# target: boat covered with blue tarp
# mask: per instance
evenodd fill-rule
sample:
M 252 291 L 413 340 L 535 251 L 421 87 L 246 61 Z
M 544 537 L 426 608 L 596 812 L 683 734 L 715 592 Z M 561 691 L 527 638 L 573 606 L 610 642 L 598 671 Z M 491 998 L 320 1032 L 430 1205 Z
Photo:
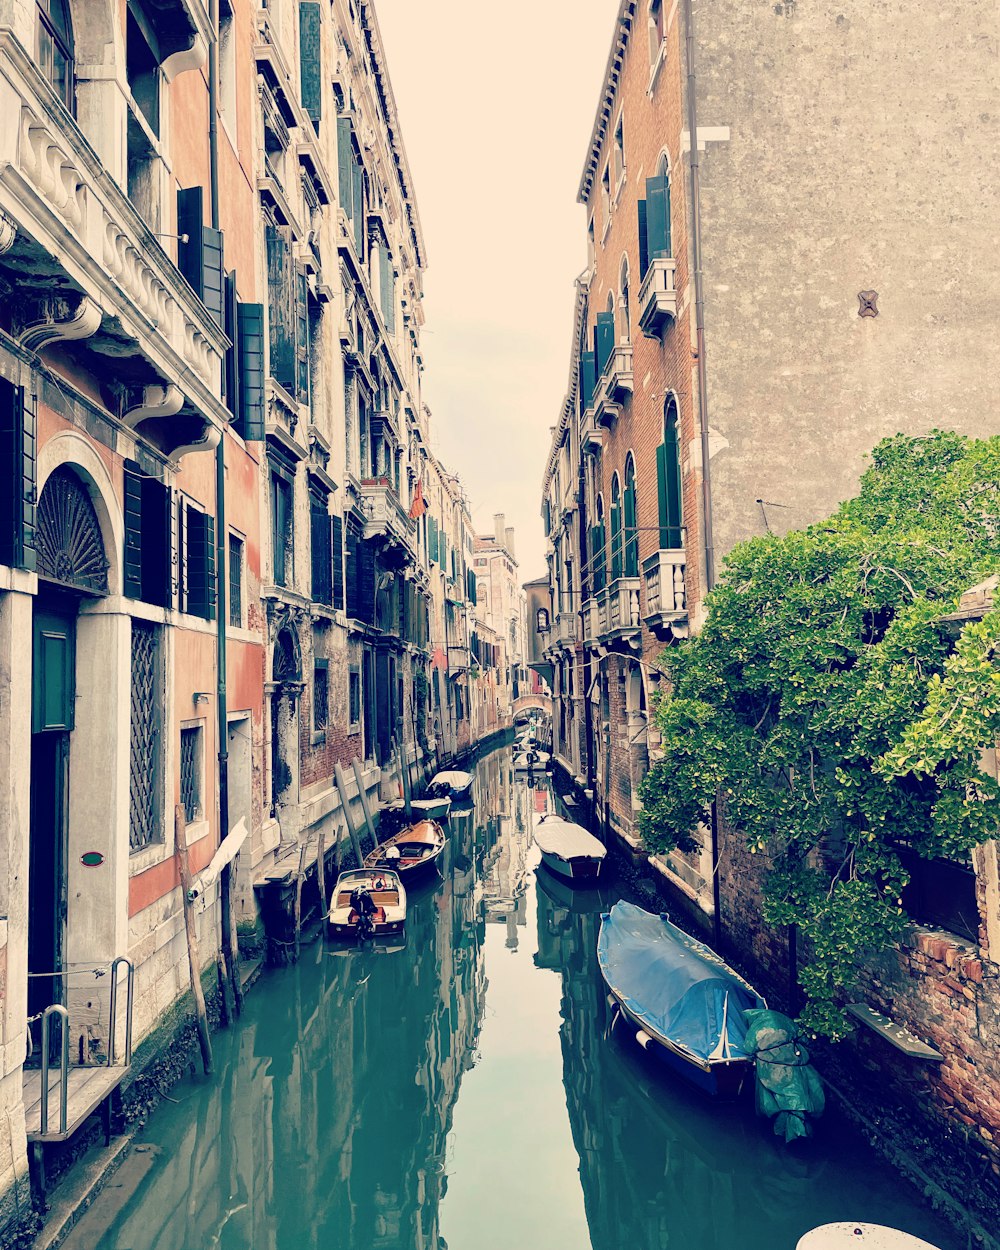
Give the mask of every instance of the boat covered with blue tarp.
M 766 1008 L 765 1000 L 715 953 L 672 923 L 666 916 L 651 913 L 622 900 L 603 916 L 598 943 L 598 963 L 618 1011 L 637 1027 L 636 1040 L 694 1083 L 716 1097 L 736 1097 L 753 1065 L 753 1055 L 744 1047 L 747 1029 L 746 1011 Z

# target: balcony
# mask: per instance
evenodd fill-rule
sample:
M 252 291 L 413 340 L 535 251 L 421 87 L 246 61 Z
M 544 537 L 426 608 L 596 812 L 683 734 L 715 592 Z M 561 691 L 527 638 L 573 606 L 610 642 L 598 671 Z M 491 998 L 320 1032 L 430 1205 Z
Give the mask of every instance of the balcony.
M 640 633 L 640 578 L 622 577 L 612 582 L 603 594 L 601 640 L 606 641 L 625 641 L 638 640 Z
M 675 286 L 676 262 L 674 258 L 666 257 L 652 259 L 639 289 L 639 320 L 642 333 L 647 337 L 659 339 L 668 323 L 677 319 L 677 294 Z
M 688 637 L 688 616 L 686 600 L 685 573 L 686 554 L 684 549 L 662 549 L 643 562 L 643 578 L 645 582 L 646 614 L 643 619 L 648 628 L 663 640 Z
M 0 135 L 0 280 L 17 295 L 10 300 L 13 336 L 30 352 L 64 340 L 106 386 L 105 403 L 164 454 L 174 458 L 188 451 L 215 446 L 229 415 L 219 398 L 222 361 L 228 341 L 159 243 L 153 231 L 107 171 L 81 131 L 56 102 L 51 88 L 10 30 L 0 33 L 0 109 L 8 121 Z
M 595 421 L 602 427 L 611 428 L 621 415 L 623 404 L 633 391 L 633 350 L 631 344 L 619 344 L 613 350 L 604 372 L 598 382 L 594 400 Z
M 603 445 L 603 429 L 598 423 L 593 405 L 585 410 L 581 418 L 580 430 L 581 444 L 583 451 L 593 454 L 599 453 Z
M 571 651 L 575 649 L 577 634 L 577 612 L 569 610 L 557 613 L 553 642 L 558 648 Z
M 397 492 L 388 478 L 363 479 L 360 485 L 360 503 L 366 519 L 364 534 L 365 539 L 381 538 L 390 544 L 397 545 L 412 554 L 415 525 L 401 505 Z

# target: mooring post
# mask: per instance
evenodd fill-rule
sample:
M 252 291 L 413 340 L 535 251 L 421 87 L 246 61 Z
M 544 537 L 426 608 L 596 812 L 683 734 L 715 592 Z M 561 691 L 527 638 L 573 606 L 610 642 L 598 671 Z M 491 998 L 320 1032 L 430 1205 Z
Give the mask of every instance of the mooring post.
M 373 847 L 378 844 L 378 839 L 371 809 L 363 777 L 361 764 L 359 759 L 355 758 L 352 765 L 360 796 L 367 829 L 372 840 Z
M 359 869 L 364 867 L 364 859 L 350 807 L 350 802 L 345 778 L 342 766 L 339 761 L 335 765 L 335 777 L 341 800 L 345 821 L 357 859 Z
M 186 838 L 186 814 L 183 804 L 175 806 L 175 851 L 179 867 L 192 992 L 194 1000 L 198 1033 L 205 1075 L 211 1075 L 213 1071 L 213 1056 L 205 1002 L 201 981 L 201 971 L 194 911 L 194 902 L 189 897 L 192 881 L 188 858 Z
M 317 882 L 320 901 L 320 917 L 321 923 L 325 920 L 327 905 L 325 881 L 325 840 L 324 831 L 321 824 L 317 837 Z

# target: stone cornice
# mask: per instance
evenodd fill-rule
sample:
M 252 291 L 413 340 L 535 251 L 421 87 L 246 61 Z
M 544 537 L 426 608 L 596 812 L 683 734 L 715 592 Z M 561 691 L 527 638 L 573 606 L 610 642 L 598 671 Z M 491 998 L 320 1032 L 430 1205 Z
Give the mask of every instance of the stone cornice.
M 578 367 L 580 338 L 586 311 L 589 292 L 590 272 L 586 271 L 576 279 L 576 298 L 573 323 L 573 330 L 567 391 L 562 407 L 559 423 L 554 429 L 552 442 L 543 479 L 542 490 L 543 497 L 547 492 L 551 477 L 554 471 L 558 450 L 562 446 L 568 426 L 575 408 L 579 379 Z
M 584 204 L 588 202 L 597 172 L 601 152 L 612 116 L 620 77 L 637 5 L 637 0 L 621 0 L 615 24 L 611 48 L 605 72 L 602 91 L 592 131 L 586 160 L 578 191 L 578 201 Z

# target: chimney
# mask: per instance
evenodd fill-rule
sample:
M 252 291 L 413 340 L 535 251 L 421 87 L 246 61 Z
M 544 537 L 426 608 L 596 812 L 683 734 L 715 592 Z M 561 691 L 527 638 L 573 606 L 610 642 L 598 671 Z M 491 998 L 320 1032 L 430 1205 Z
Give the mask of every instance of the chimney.
M 498 513 L 494 515 L 495 535 L 496 541 L 502 545 L 505 541 L 505 513 Z
M 512 558 L 515 558 L 515 531 L 514 527 L 507 527 L 505 531 L 505 544 L 508 551 Z

